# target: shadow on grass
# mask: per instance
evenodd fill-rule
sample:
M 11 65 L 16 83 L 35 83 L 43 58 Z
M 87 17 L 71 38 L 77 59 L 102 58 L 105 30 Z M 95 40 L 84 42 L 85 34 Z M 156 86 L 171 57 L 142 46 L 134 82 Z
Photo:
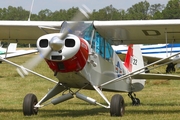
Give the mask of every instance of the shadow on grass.
M 138 108 L 135 110 L 126 110 L 127 115 L 128 114 L 133 114 L 131 115 L 136 114 L 144 114 L 149 115 L 153 114 L 151 115 L 156 114 L 162 114 L 166 113 L 171 114 L 180 113 L 180 110 L 154 110 L 156 109 L 150 110 L 141 110 L 143 109 L 139 110 Z
M 166 107 L 170 106 L 169 107 L 175 106 L 179 106 L 179 104 L 177 103 L 167 103 L 169 104 L 163 103 L 140 103 L 142 104 L 138 105 L 143 107 L 144 106 L 154 106 L 155 107 L 159 106 L 163 107 L 162 106 Z M 133 106 L 132 103 L 126 103 L 126 106 Z M 134 107 L 138 107 L 138 106 L 134 106 Z
M 107 109 L 99 107 L 99 108 L 86 109 L 78 110 L 71 110 L 63 108 L 62 110 L 60 109 L 52 110 L 44 109 L 40 109 L 38 115 L 36 116 L 41 117 L 47 118 L 56 117 L 79 117 L 90 116 L 103 115 L 103 117 L 106 113 L 106 115 L 110 115 L 109 113 L 109 109 Z M 178 114 L 180 113 L 180 109 L 173 109 L 169 110 L 165 109 L 162 110 L 154 108 L 152 109 L 143 109 L 142 107 L 149 106 L 155 106 L 153 107 L 160 106 L 171 106 L 169 103 L 168 105 L 162 104 L 145 104 L 140 106 L 142 106 L 141 108 L 138 108 L 138 106 L 134 106 L 134 108 L 133 109 L 129 109 L 127 108 L 125 113 L 128 114 L 144 114 L 148 115 L 155 114 L 162 114 L 167 113 L 171 114 L 178 113 Z M 0 112 L 7 112 L 20 113 L 23 117 L 23 113 L 22 109 L 0 109 Z
M 40 109 L 38 112 L 39 115 L 37 116 L 47 117 L 45 118 L 49 117 L 53 117 L 51 116 L 57 117 L 55 116 L 64 117 L 73 117 L 88 116 L 86 115 L 90 116 L 102 114 L 107 113 L 109 113 L 109 109 L 101 108 L 94 108 L 92 109 L 76 110 L 71 110 L 67 109 L 59 110 L 60 109 L 56 110 L 49 110 L 45 109 L 47 110 Z M 7 113 L 5 112 L 9 113 L 7 112 L 19 113 L 23 115 L 23 113 L 22 109 L 0 109 L 0 112 L 4 112 Z
M 109 113 L 109 109 L 101 108 L 95 108 L 91 109 L 77 110 L 67 110 L 69 109 L 65 110 L 57 110 L 59 111 L 55 110 L 54 111 L 50 110 L 42 110 L 39 112 L 44 112 L 43 116 L 48 117 L 54 116 L 67 117 L 67 116 L 70 117 L 75 117 L 88 116 L 86 115 L 91 116 L 93 116 L 106 113 Z

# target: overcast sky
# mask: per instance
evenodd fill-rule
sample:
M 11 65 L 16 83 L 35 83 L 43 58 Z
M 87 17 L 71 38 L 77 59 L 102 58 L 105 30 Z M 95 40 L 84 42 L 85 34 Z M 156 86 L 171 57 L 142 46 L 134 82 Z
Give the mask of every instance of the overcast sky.
M 144 1 L 144 0 L 34 0 L 34 4 L 32 12 L 37 14 L 40 10 L 47 9 L 51 10 L 53 12 L 60 9 L 68 9 L 74 7 L 78 7 L 84 4 L 90 8 L 91 10 L 95 9 L 98 10 L 107 6 L 111 5 L 117 9 L 122 9 L 126 10 L 133 5 L 139 2 Z M 24 9 L 29 10 L 30 10 L 32 2 L 32 0 L 0 0 L 0 8 L 7 8 L 8 6 L 19 7 L 17 6 L 22 6 Z M 167 4 L 169 0 L 146 0 L 147 1 L 151 4 L 159 4 L 157 3 L 163 4 Z

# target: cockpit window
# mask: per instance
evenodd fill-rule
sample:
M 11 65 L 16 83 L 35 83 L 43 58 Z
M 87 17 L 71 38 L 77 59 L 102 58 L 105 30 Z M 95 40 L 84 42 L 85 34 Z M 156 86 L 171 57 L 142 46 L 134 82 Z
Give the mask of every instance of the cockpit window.
M 84 39 L 88 41 L 90 44 L 91 42 L 91 47 L 96 53 L 100 55 L 105 59 L 109 61 L 111 61 L 111 60 L 113 56 L 113 50 L 111 46 L 99 33 L 95 31 L 94 36 L 92 36 L 93 31 L 94 29 L 92 25 L 90 26 L 85 30 L 84 29 L 83 35 L 82 33 Z M 92 42 L 89 41 L 92 39 Z
M 83 32 L 92 24 L 92 22 L 88 22 L 88 23 L 81 21 L 83 22 L 79 21 L 81 22 L 65 22 L 67 21 L 63 22 L 62 27 L 61 25 L 60 33 L 63 33 L 68 32 L 69 34 L 73 34 L 78 36 L 82 36 Z

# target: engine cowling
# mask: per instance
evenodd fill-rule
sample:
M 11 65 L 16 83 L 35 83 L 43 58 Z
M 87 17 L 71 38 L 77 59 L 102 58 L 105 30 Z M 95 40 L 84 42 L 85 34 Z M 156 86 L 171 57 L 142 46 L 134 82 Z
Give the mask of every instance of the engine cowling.
M 71 34 L 68 34 L 66 38 L 63 40 L 62 44 L 64 44 L 63 47 L 61 45 L 61 49 L 57 51 L 53 50 L 54 49 L 50 47 L 52 46 L 50 41 L 54 36 L 59 37 L 61 36 L 61 33 L 57 34 L 52 34 L 46 35 L 38 39 L 37 43 L 37 47 L 40 52 L 41 53 L 42 53 L 48 49 L 52 49 L 50 53 L 45 57 L 45 59 L 47 63 L 52 70 L 56 72 L 68 72 L 79 71 L 83 69 L 87 61 L 89 52 L 89 46 L 88 42 L 83 39 Z M 55 46 L 54 44 L 53 42 L 53 46 Z

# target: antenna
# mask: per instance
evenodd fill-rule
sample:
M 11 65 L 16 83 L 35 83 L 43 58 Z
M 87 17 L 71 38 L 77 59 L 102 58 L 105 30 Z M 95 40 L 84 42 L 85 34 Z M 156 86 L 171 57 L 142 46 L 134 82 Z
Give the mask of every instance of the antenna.
M 29 16 L 28 21 L 30 21 L 30 18 L 31 16 L 34 3 L 34 0 L 32 0 L 32 2 L 30 12 Z

